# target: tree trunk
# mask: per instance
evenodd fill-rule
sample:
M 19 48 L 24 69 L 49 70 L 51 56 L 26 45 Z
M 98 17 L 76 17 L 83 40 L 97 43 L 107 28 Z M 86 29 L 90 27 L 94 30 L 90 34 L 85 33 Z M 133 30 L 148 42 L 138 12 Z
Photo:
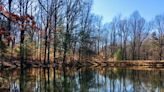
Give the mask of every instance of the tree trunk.
M 45 49 L 44 54 L 44 64 L 46 64 L 47 54 L 47 42 L 48 36 L 47 35 L 48 23 L 48 17 L 47 19 L 47 23 L 45 29 L 45 47 L 44 51 Z
M 56 9 L 57 5 L 57 2 L 55 2 L 55 17 L 54 30 L 54 65 L 56 62 L 56 53 L 57 49 L 56 51 L 57 46 L 56 37 L 56 33 L 57 29 L 56 31 L 57 25 L 57 7 Z
M 21 34 L 20 45 L 20 56 L 21 64 L 21 68 L 23 68 L 24 60 L 24 31 L 26 30 L 21 30 Z
M 50 63 L 50 49 L 51 41 L 50 43 L 51 37 L 51 30 L 49 28 L 49 32 L 48 45 L 48 66 Z

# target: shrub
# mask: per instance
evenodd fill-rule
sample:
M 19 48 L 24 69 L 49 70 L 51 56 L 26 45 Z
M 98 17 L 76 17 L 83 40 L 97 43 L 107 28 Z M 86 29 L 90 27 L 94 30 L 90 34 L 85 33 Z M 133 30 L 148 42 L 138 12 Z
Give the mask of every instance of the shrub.
M 115 52 L 114 57 L 118 60 L 122 60 L 122 53 L 121 49 L 119 49 Z

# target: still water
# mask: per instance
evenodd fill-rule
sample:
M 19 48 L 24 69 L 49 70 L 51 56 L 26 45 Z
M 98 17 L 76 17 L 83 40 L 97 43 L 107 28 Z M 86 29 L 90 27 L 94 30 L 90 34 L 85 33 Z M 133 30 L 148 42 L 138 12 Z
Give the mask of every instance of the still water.
M 21 72 L 20 69 L 5 70 L 0 70 L 0 92 L 164 92 L 164 71 L 160 70 L 138 70 L 128 69 L 108 68 L 84 68 L 86 67 L 78 69 L 76 68 L 65 68 L 67 69 L 60 68 L 56 69 L 50 68 L 42 69 L 44 68 L 37 68 L 25 69 Z M 62 71 L 65 70 L 64 72 Z

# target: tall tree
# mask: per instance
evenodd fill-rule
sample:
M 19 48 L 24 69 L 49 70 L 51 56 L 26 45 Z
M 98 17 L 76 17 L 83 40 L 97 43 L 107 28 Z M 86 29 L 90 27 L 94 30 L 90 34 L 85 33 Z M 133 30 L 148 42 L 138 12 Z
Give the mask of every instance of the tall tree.
M 156 38 L 157 36 L 158 50 L 158 54 L 159 58 L 158 56 L 159 60 L 162 60 L 163 58 L 163 52 L 164 38 L 164 16 L 162 13 L 161 15 L 157 15 L 155 18 L 154 23 L 154 30 L 156 30 L 156 36 L 157 34 Z
M 119 24 L 119 33 L 118 33 L 121 40 L 120 44 L 121 42 L 120 46 L 121 45 L 122 59 L 125 60 L 127 59 L 127 45 L 129 32 L 128 27 L 128 23 L 126 19 L 122 20 L 121 20 Z
M 131 46 L 132 54 L 132 58 L 133 60 L 138 59 L 140 58 L 139 54 L 140 52 L 140 48 L 144 39 L 146 38 L 142 36 L 145 34 L 148 34 L 146 33 L 145 32 L 145 26 L 146 22 L 145 22 L 144 18 L 141 17 L 138 11 L 136 11 L 130 16 L 129 23 L 130 36 L 131 40 L 130 38 L 131 42 Z
M 82 0 L 66 0 L 66 4 L 65 7 L 66 5 L 65 18 L 65 25 L 66 23 L 65 30 L 65 34 L 64 47 L 63 62 L 64 65 L 66 62 L 67 53 L 69 49 L 68 49 L 70 45 L 70 42 L 71 38 L 70 40 L 71 34 L 71 33 L 76 27 L 76 21 L 79 15 L 81 7 L 81 4 Z

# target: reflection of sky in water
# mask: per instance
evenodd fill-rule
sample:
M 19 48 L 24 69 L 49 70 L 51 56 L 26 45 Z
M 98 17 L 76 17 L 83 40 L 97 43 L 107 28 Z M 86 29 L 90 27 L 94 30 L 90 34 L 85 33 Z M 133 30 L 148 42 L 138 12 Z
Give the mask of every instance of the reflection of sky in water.
M 164 81 L 163 79 L 164 75 L 164 71 L 142 71 L 119 69 L 106 69 L 105 71 L 101 69 L 94 70 L 86 69 L 78 71 L 70 69 L 67 69 L 67 71 L 65 74 L 65 78 L 63 72 L 58 70 L 55 73 L 55 80 L 54 77 L 54 73 L 53 69 L 50 69 L 50 71 L 48 75 L 48 70 L 43 71 L 43 69 L 28 69 L 25 75 L 19 75 L 19 73 L 12 76 L 12 72 L 13 71 L 7 71 L 7 73 L 10 72 L 11 75 L 6 75 L 6 73 L 2 73 L 3 75 L 2 80 L 0 80 L 0 82 L 3 86 L 3 81 L 7 81 L 8 81 L 9 85 L 5 82 L 4 85 L 6 85 L 10 86 L 10 92 L 21 92 L 19 87 L 23 87 L 22 91 L 25 92 L 55 92 L 53 91 L 60 92 L 135 92 L 163 92 L 164 85 Z M 4 92 L 1 89 L 0 90 L 0 92 Z
M 123 90 L 123 84 L 120 82 L 123 80 L 118 80 L 118 79 L 114 81 L 115 88 L 114 89 L 112 88 L 111 87 L 110 85 L 113 81 L 109 79 L 104 77 L 104 76 L 97 74 L 96 75 L 99 80 L 94 83 L 99 85 L 99 86 L 95 88 L 92 88 L 88 91 L 93 92 L 111 92 L 112 89 L 113 91 L 116 92 L 123 92 L 126 90 Z M 127 92 L 132 92 L 133 91 L 132 86 L 129 80 L 126 80 L 126 84 L 125 82 Z
M 10 92 L 20 92 L 20 88 L 18 83 L 15 82 L 17 81 L 13 81 L 11 84 L 10 88 Z

